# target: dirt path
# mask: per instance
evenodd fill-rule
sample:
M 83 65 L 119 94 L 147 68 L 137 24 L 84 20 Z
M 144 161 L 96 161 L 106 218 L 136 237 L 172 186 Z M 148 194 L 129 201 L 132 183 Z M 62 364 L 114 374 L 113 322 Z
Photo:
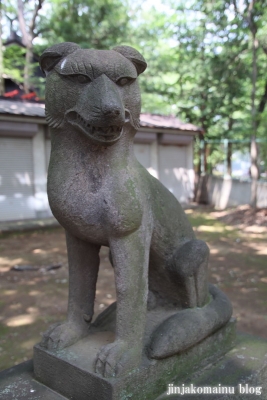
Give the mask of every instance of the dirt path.
M 64 319 L 66 313 L 68 277 L 67 270 L 67 258 L 64 233 L 62 228 L 1 237 L 0 245 L 0 370 L 21 362 L 32 357 L 32 346 L 40 340 L 40 335 L 50 324 Z M 226 214 L 215 212 L 208 209 L 187 210 L 189 217 L 196 230 L 198 238 L 206 240 L 211 250 L 210 267 L 210 281 L 221 287 L 230 298 L 234 307 L 234 313 L 238 320 L 238 329 L 250 333 L 267 338 L 267 226 L 256 224 L 253 231 L 252 225 L 234 226 L 233 222 L 225 221 Z M 100 312 L 115 300 L 115 293 L 113 277 L 113 271 L 108 260 L 108 248 L 101 248 L 101 264 L 97 290 L 96 307 L 96 313 Z M 9 269 L 15 265 L 23 265 L 34 266 L 37 270 L 15 271 Z M 61 268 L 48 270 L 47 266 L 62 264 Z

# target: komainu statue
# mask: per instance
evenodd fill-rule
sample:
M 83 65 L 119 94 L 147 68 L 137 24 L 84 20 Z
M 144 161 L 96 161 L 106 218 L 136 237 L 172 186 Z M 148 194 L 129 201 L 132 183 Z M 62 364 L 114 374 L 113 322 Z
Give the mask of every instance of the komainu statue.
M 114 329 L 115 340 L 101 348 L 95 360 L 95 372 L 107 378 L 120 376 L 138 367 L 144 354 L 148 359 L 163 359 L 182 352 L 207 337 L 227 323 L 232 313 L 232 307 L 226 296 L 216 286 L 208 285 L 207 276 L 209 249 L 205 242 L 197 239 L 180 204 L 174 196 L 137 161 L 134 152 L 133 139 L 138 128 L 141 105 L 138 75 L 144 72 L 147 65 L 142 55 L 135 49 L 127 46 L 119 46 L 109 50 L 82 49 L 75 43 L 62 43 L 46 49 L 40 58 L 40 65 L 46 76 L 46 118 L 50 127 L 52 147 L 48 176 L 48 197 L 53 214 L 66 231 L 69 268 L 69 294 L 67 322 L 53 325 L 44 335 L 40 346 L 49 349 L 64 349 L 98 329 Z M 99 252 L 102 245 L 110 248 L 110 260 L 114 270 L 117 300 L 93 322 L 95 292 L 99 266 Z

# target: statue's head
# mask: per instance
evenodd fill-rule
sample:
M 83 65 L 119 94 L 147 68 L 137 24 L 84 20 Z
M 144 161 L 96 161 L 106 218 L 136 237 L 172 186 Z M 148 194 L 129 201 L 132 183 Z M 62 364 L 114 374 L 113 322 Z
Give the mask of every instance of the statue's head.
M 124 125 L 129 124 L 138 130 L 141 107 L 140 91 L 137 80 L 138 75 L 146 69 L 147 65 L 141 54 L 133 48 L 128 46 L 119 46 L 109 50 L 81 49 L 76 43 L 62 43 L 46 49 L 40 58 L 40 66 L 47 76 L 46 91 L 46 117 L 49 125 L 54 128 L 71 128 L 82 132 L 95 143 L 107 145 L 113 144 L 121 137 Z

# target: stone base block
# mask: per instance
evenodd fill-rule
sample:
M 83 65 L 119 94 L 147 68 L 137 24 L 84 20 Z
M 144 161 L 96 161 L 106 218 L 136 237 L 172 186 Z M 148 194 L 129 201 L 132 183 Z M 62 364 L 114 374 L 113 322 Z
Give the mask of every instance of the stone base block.
M 66 349 L 54 351 L 49 351 L 37 345 L 34 348 L 34 371 L 36 379 L 55 391 L 64 395 L 67 399 L 80 400 L 153 400 L 166 390 L 168 384 L 176 380 L 186 380 L 195 372 L 216 361 L 234 346 L 235 336 L 235 322 L 232 318 L 228 324 L 201 342 L 182 353 L 162 360 L 150 360 L 144 355 L 140 368 L 123 377 L 107 379 L 95 374 L 93 368 L 93 362 L 100 347 L 113 341 L 115 335 L 111 332 L 101 332 L 93 333 Z

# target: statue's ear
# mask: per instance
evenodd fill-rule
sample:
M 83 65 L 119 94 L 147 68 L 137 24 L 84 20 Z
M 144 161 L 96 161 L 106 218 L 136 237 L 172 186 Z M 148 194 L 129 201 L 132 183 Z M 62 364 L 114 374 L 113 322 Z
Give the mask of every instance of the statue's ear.
M 135 49 L 129 46 L 117 46 L 112 49 L 116 51 L 121 54 L 128 59 L 135 65 L 138 75 L 144 72 L 147 67 L 147 64 L 143 56 Z
M 39 61 L 40 65 L 42 71 L 46 74 L 63 58 L 81 48 L 77 44 L 70 42 L 65 42 L 63 43 L 57 44 L 53 46 L 48 48 L 44 51 L 40 57 Z

